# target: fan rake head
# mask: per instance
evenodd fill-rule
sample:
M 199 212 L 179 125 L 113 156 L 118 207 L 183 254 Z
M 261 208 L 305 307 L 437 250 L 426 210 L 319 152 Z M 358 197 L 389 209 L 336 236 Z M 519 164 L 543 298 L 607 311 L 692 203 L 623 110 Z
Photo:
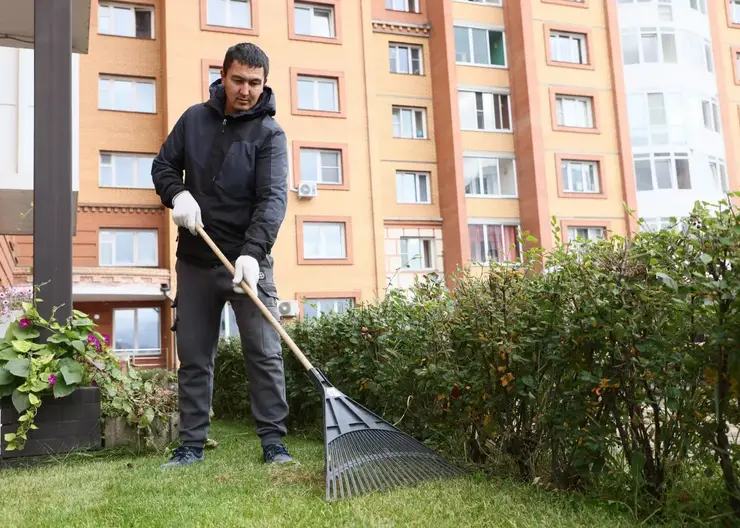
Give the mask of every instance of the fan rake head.
M 314 368 L 309 373 L 314 383 L 322 392 L 323 396 L 326 484 L 326 502 L 417 483 L 428 480 L 461 476 L 463 472 L 417 440 L 397 429 L 389 423 L 342 393 L 331 384 L 320 370 Z

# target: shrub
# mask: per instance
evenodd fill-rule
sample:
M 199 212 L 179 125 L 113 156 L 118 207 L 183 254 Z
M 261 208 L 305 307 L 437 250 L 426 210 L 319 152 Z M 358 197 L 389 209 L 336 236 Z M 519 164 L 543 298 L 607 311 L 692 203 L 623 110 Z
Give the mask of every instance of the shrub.
M 408 291 L 391 290 L 381 299 L 346 312 L 286 325 L 294 341 L 339 389 L 434 448 L 487 470 L 510 474 L 529 482 L 543 481 L 552 486 L 592 492 L 607 488 L 621 500 L 631 497 L 645 513 L 676 503 L 677 484 L 696 474 L 721 474 L 730 509 L 740 518 L 740 493 L 737 476 L 738 449 L 729 439 L 730 428 L 740 425 L 739 376 L 740 278 L 731 272 L 740 268 L 740 218 L 729 202 L 714 204 L 697 203 L 692 215 L 671 229 L 654 232 L 644 230 L 630 240 L 619 236 L 582 244 L 562 245 L 553 220 L 556 244 L 552 250 L 530 249 L 520 264 L 493 264 L 479 273 L 469 267 L 457 275 L 452 293 L 433 275 L 420 280 Z M 248 395 L 238 343 L 222 344 L 217 361 L 218 408 L 224 413 L 248 411 Z M 320 427 L 320 397 L 287 346 L 283 347 L 293 427 Z

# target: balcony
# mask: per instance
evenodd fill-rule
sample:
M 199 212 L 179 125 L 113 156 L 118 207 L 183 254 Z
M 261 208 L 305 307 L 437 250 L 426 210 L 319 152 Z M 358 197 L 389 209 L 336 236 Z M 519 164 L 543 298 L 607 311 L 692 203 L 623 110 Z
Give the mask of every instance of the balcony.
M 13 48 L 0 46 L 0 91 L 0 235 L 33 235 L 34 140 L 34 49 Z M 72 173 L 73 209 L 72 223 L 74 233 L 76 229 L 76 210 L 79 188 L 79 54 L 72 54 Z M 4 3 L 0 0 L 0 11 L 5 16 Z M 3 26 L 3 20 L 0 24 L 0 34 Z

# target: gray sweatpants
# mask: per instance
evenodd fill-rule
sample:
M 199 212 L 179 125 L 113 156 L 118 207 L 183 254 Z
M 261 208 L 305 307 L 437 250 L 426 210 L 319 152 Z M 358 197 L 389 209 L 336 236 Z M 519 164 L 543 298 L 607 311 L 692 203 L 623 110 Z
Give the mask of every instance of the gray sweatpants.
M 180 367 L 178 371 L 181 443 L 185 446 L 202 447 L 207 438 L 210 423 L 209 414 L 212 402 L 214 361 L 219 337 L 222 310 L 227 300 L 231 303 L 239 330 L 250 389 L 251 410 L 256 423 L 256 431 L 263 445 L 280 442 L 286 431 L 284 423 L 288 413 L 281 343 L 279 335 L 248 296 L 233 292 L 232 276 L 224 266 L 203 268 L 178 260 L 176 264 L 177 282 L 175 330 Z M 277 292 L 274 281 L 272 256 L 268 256 L 262 263 L 258 291 L 259 298 L 278 320 L 277 303 Z

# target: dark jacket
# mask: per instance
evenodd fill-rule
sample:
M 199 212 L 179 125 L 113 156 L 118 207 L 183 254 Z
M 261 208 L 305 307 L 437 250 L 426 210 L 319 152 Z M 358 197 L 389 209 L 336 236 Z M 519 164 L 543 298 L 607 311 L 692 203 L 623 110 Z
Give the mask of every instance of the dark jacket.
M 225 93 L 219 78 L 210 85 L 210 100 L 189 107 L 178 120 L 153 161 L 152 176 L 155 189 L 165 207 L 173 208 L 172 200 L 181 191 L 188 190 L 200 206 L 205 231 L 232 263 L 239 255 L 250 255 L 260 262 L 270 253 L 286 213 L 287 199 L 287 145 L 285 133 L 274 118 L 276 108 L 274 92 L 266 85 L 258 103 L 248 111 L 235 115 L 225 115 Z M 197 235 L 192 235 L 186 228 L 178 228 L 177 258 L 199 266 L 217 266 L 221 263 L 208 245 Z

